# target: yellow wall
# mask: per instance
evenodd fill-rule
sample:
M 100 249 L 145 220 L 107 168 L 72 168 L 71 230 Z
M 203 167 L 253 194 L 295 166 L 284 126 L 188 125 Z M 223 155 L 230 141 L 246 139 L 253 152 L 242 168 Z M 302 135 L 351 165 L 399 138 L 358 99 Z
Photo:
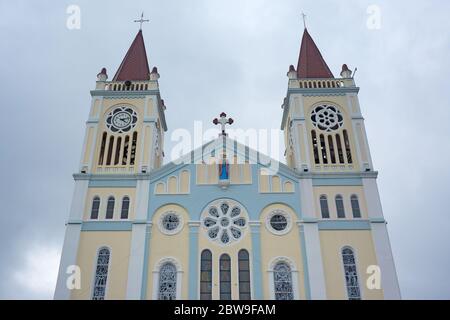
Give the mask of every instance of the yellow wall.
M 109 247 L 111 252 L 106 293 L 106 299 L 125 299 L 126 295 L 126 289 L 128 273 L 128 267 L 130 251 L 131 232 L 125 231 L 85 231 L 81 233 L 77 259 L 77 264 L 81 270 L 81 290 L 72 290 L 72 299 L 91 299 L 92 291 L 92 285 L 94 280 L 98 249 L 104 246 Z
M 341 254 L 342 248 L 346 246 L 352 247 L 355 253 L 360 289 L 361 289 L 362 299 L 383 299 L 383 295 L 382 290 L 369 290 L 366 286 L 367 276 L 366 271 L 368 266 L 377 264 L 374 248 L 372 240 L 371 232 L 366 230 L 340 231 L 321 230 L 320 233 L 321 249 L 326 283 L 327 299 L 347 299 L 344 272 Z
M 181 266 L 183 272 L 182 277 L 182 284 L 181 299 L 188 299 L 189 255 L 189 229 L 188 225 L 189 217 L 188 212 L 180 206 L 176 205 L 167 205 L 158 209 L 153 217 L 152 222 L 153 223 L 150 242 L 148 267 L 146 297 L 148 299 L 152 299 L 154 285 L 159 285 L 153 283 L 153 272 L 161 259 L 169 257 L 175 258 Z M 167 235 L 160 231 L 159 224 L 162 215 L 168 211 L 176 211 L 182 218 L 183 226 L 179 233 L 172 235 Z
M 285 205 L 279 204 L 274 204 L 266 207 L 263 211 L 260 217 L 261 226 L 260 230 L 261 236 L 261 262 L 263 282 L 263 299 L 270 299 L 269 281 L 273 281 L 273 279 L 269 279 L 269 265 L 276 257 L 288 257 L 295 266 L 298 272 L 298 277 L 299 299 L 306 299 L 304 283 L 304 273 L 302 257 L 302 250 L 300 244 L 299 230 L 295 222 L 297 220 L 296 215 L 292 209 Z M 276 235 L 269 231 L 266 226 L 266 219 L 274 209 L 284 210 L 283 211 L 288 214 L 291 220 L 291 228 L 289 232 L 283 235 Z

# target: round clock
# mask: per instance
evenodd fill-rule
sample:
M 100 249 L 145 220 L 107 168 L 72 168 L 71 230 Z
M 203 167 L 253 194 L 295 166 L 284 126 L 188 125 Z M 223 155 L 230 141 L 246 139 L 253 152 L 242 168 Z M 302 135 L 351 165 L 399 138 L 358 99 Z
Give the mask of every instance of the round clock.
M 137 122 L 137 113 L 131 108 L 127 106 L 119 106 L 114 109 L 110 112 L 106 118 L 106 125 L 112 132 L 117 133 L 122 133 L 127 132 L 134 128 Z

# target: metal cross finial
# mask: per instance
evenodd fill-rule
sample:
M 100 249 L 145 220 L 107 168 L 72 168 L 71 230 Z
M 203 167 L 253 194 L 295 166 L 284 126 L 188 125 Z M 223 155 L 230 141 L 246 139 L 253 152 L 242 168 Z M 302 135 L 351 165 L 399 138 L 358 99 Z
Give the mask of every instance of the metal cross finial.
M 221 126 L 221 136 L 225 136 L 227 135 L 225 132 L 225 126 L 226 124 L 230 124 L 230 125 L 235 121 L 231 118 L 226 118 L 227 116 L 223 111 L 220 115 L 220 119 L 215 118 L 213 121 L 213 122 L 215 125 L 220 124 Z
M 306 14 L 302 11 L 301 15 L 302 15 L 304 27 L 306 30 Z
M 140 29 L 138 30 L 142 30 L 142 26 L 143 22 L 149 22 L 149 20 L 147 19 L 143 19 L 144 15 L 144 13 L 143 11 L 139 20 L 134 20 L 134 22 L 139 22 L 140 24 Z

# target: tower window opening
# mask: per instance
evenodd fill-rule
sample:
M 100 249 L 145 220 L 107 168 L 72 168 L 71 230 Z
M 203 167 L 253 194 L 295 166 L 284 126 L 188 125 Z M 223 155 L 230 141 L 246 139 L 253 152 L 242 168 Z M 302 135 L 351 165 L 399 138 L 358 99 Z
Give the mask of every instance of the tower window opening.
M 134 165 L 135 163 L 136 150 L 137 138 L 137 132 L 134 132 L 132 138 L 131 154 L 130 157 L 130 165 Z
M 350 145 L 348 137 L 347 130 L 343 130 L 344 143 L 346 151 L 347 160 L 350 165 L 352 163 L 352 159 Z
M 98 219 L 99 210 L 100 204 L 100 198 L 97 196 L 95 196 L 92 202 L 91 214 L 90 219 Z
M 118 136 L 117 141 L 115 153 L 115 156 L 114 165 L 118 165 L 119 163 L 120 158 L 120 154 L 122 139 L 123 138 L 119 137 Z
M 313 130 L 311 131 L 312 141 L 313 149 L 315 164 L 319 164 L 320 163 L 318 151 L 318 143 L 316 134 L 315 130 Z
M 107 138 L 107 134 L 105 131 L 102 136 L 101 146 L 100 148 L 100 152 L 99 156 L 98 165 L 103 165 L 104 154 L 105 152 L 105 147 Z
M 356 195 L 352 195 L 351 198 L 351 204 L 353 216 L 355 218 L 361 218 L 361 213 L 358 198 Z
M 320 198 L 320 205 L 322 218 L 330 218 L 327 197 L 326 195 L 321 195 Z
M 344 206 L 343 199 L 341 195 L 337 195 L 335 199 L 336 208 L 337 212 L 337 217 L 340 218 L 345 218 L 345 211 Z
M 107 219 L 111 219 L 113 218 L 114 210 L 115 200 L 112 196 L 108 198 L 107 205 L 106 215 L 105 218 Z
M 320 137 L 320 146 L 321 150 L 322 158 L 323 163 L 326 164 L 328 163 L 327 155 L 325 141 L 323 134 L 321 134 Z
M 114 142 L 114 138 L 112 135 L 109 140 L 108 151 L 106 162 L 106 165 L 111 165 L 111 161 L 113 148 Z
M 126 136 L 124 141 L 124 145 L 122 159 L 122 165 L 126 165 L 127 163 L 128 158 L 129 144 L 129 136 Z
M 343 153 L 341 142 L 340 135 L 338 134 L 336 134 L 336 142 L 338 151 L 338 155 L 339 161 L 341 164 L 345 163 Z
M 128 219 L 129 212 L 130 198 L 127 196 L 125 196 L 122 200 L 121 215 L 121 219 Z
M 330 159 L 331 163 L 335 164 L 336 162 L 335 152 L 334 147 L 333 140 L 331 135 L 327 136 L 329 148 L 330 154 Z

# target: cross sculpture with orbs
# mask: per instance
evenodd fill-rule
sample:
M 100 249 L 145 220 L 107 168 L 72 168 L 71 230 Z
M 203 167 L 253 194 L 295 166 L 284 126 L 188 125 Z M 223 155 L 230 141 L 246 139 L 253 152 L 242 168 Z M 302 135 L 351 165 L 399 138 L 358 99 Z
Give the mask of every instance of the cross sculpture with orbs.
M 228 135 L 225 133 L 225 125 L 227 124 L 231 125 L 234 121 L 232 118 L 228 118 L 227 120 L 227 116 L 223 111 L 220 115 L 220 119 L 215 118 L 212 123 L 216 125 L 220 124 L 221 126 L 221 132 L 220 136 L 224 136 Z

